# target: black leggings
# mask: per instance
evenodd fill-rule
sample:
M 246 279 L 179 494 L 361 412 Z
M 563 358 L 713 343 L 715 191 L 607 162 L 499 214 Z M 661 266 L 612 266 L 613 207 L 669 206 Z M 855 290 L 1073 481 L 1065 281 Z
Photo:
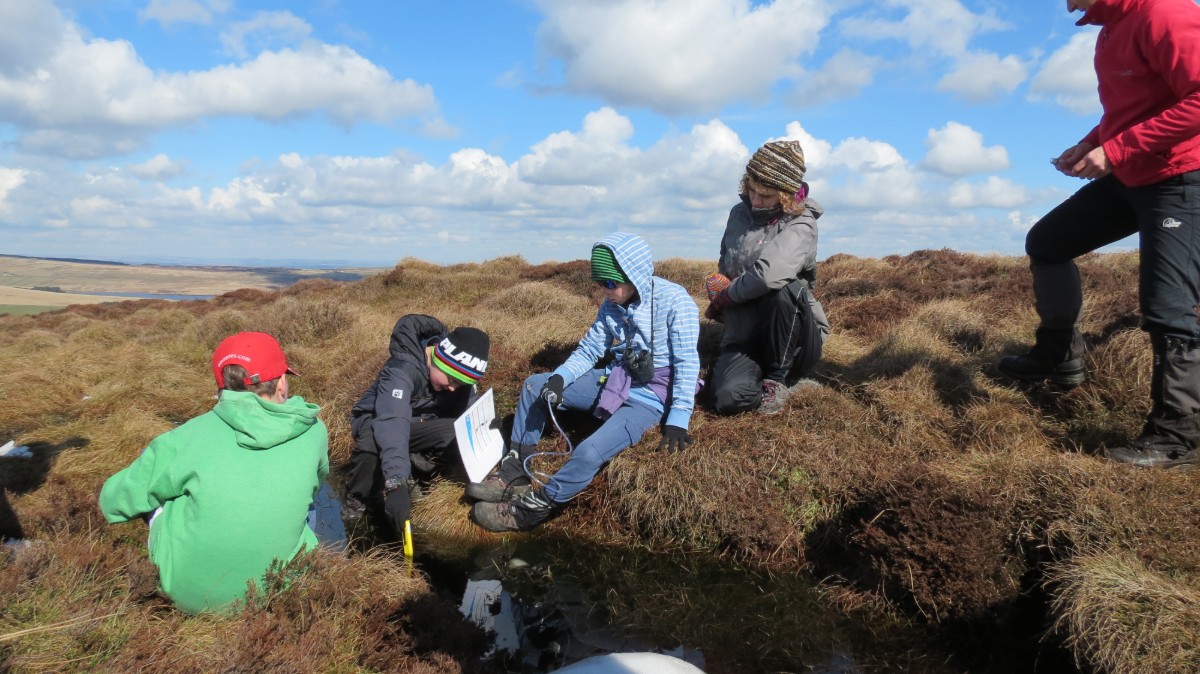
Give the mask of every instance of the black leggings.
M 722 348 L 712 371 L 712 396 L 715 409 L 719 414 L 732 414 L 757 409 L 761 403 L 761 383 L 763 379 L 771 379 L 789 385 L 812 372 L 820 358 L 822 342 L 819 327 L 813 317 L 808 284 L 802 280 L 797 280 L 787 286 L 755 300 L 760 318 L 761 339 L 754 343 L 728 345 Z

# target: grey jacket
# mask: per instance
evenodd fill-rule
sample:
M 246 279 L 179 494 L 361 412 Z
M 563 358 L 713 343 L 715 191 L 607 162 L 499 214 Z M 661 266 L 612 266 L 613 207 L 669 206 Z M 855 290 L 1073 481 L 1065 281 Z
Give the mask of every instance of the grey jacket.
M 813 199 L 807 199 L 805 212 L 795 215 L 785 214 L 764 223 L 755 223 L 748 200 L 743 195 L 743 200 L 731 209 L 721 244 L 719 271 L 732 280 L 728 296 L 738 304 L 725 310 L 722 346 L 751 342 L 757 338 L 759 315 L 756 307 L 746 304 L 770 292 L 784 288 L 798 279 L 806 280 L 810 290 L 815 280 L 818 231 L 817 222 L 824 209 Z M 810 291 L 807 297 L 824 341 L 831 329 L 823 308 Z

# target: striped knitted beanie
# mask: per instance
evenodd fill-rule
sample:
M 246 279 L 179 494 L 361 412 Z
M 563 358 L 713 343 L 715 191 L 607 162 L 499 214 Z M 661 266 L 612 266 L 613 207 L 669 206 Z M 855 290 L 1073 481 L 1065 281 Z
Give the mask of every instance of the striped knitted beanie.
M 792 193 L 798 192 L 805 186 L 803 181 L 806 169 L 804 155 L 801 145 L 798 141 L 777 141 L 764 144 L 751 158 L 746 168 L 747 174 L 759 184 Z
M 459 327 L 452 331 L 436 345 L 432 352 L 431 361 L 438 369 L 462 383 L 473 385 L 482 378 L 487 368 L 487 361 L 490 342 L 488 335 L 480 330 L 469 327 Z
M 612 251 L 607 245 L 597 244 L 592 248 L 591 261 L 591 277 L 593 281 L 609 280 L 621 283 L 627 282 L 629 280 L 621 270 L 615 259 Z

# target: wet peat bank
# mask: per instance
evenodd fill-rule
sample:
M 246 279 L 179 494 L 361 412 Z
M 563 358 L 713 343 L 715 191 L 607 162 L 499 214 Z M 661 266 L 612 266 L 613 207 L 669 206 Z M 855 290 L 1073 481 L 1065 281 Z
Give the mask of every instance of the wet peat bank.
M 415 566 L 425 574 L 438 597 L 488 632 L 494 643 L 489 656 L 499 672 L 546 672 L 603 653 L 655 651 L 681 658 L 712 674 L 739 672 L 813 672 L 823 674 L 863 674 L 881 672 L 1078 674 L 1068 654 L 1041 639 L 1047 615 L 1044 597 L 1023 593 L 1020 606 L 1006 608 L 1004 622 L 984 619 L 984 624 L 944 624 L 936 629 L 868 610 L 840 611 L 806 574 L 771 573 L 738 565 L 706 553 L 652 550 L 642 546 L 600 545 L 555 534 L 524 534 L 489 543 L 466 544 L 418 530 Z M 399 550 L 394 542 L 374 537 L 378 528 L 355 532 L 355 540 L 348 544 L 336 489 L 327 485 L 320 493 L 312 521 L 323 544 L 353 554 L 381 544 Z

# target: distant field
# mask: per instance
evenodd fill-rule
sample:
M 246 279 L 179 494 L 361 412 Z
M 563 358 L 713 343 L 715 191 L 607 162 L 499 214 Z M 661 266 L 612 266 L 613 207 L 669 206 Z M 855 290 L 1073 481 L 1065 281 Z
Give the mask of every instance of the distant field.
M 13 305 L 0 304 L 0 315 L 31 315 L 62 308 L 57 306 Z
M 0 255 L 0 313 L 38 313 L 33 307 L 59 308 L 72 304 L 121 301 L 121 298 L 92 296 L 79 293 L 100 292 L 143 293 L 174 295 L 217 295 L 244 288 L 268 290 L 278 289 L 307 278 L 331 278 L 335 280 L 355 280 L 381 271 L 373 268 L 337 269 L 312 269 L 138 265 L 111 264 L 41 259 Z M 33 288 L 57 288 L 63 292 L 45 292 Z M 9 306 L 22 308 L 16 311 L 8 310 Z
M 59 308 L 72 304 L 87 304 L 116 301 L 120 300 L 115 298 L 80 294 L 51 292 L 15 287 L 8 287 L 0 286 L 0 305 L 12 305 L 24 307 L 40 306 L 44 307 Z

